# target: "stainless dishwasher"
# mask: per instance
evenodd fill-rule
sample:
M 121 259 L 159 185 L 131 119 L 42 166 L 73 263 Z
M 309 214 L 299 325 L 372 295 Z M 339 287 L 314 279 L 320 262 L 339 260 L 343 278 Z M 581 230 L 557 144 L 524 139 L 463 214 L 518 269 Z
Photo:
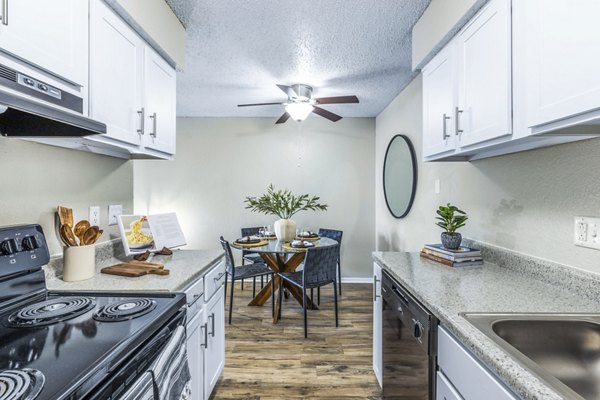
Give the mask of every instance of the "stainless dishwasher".
M 382 391 L 384 399 L 435 400 L 437 329 L 438 322 L 436 317 L 432 314 L 399 284 L 383 270 L 382 279 L 382 337 L 383 353 L 382 357 L 383 375 Z

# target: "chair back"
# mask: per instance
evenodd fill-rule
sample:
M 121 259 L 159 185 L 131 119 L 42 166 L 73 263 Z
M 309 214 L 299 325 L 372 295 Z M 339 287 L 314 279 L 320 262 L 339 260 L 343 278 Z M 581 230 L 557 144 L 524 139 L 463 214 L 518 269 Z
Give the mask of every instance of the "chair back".
M 242 237 L 249 236 L 258 235 L 259 231 L 264 227 L 248 227 L 244 228 L 241 228 L 241 235 Z M 249 254 L 252 254 L 253 252 L 249 250 L 242 250 L 242 256 Z
M 230 274 L 233 280 L 234 277 L 235 269 L 234 259 L 231 250 L 230 243 L 221 236 L 220 238 L 220 242 L 225 253 L 225 260 L 226 272 Z
M 341 245 L 343 233 L 343 231 L 330 229 L 320 228 L 318 233 L 320 237 L 324 237 L 329 238 L 335 240 Z
M 308 249 L 307 252 L 304 263 L 303 276 L 305 287 L 316 287 L 331 282 L 336 282 L 337 272 L 336 270 L 339 251 L 339 244 L 330 246 L 318 247 Z

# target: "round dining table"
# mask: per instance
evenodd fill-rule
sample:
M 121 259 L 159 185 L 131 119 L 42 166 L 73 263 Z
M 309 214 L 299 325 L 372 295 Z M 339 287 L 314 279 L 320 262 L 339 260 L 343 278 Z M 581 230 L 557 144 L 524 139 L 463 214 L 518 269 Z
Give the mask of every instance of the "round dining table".
M 302 305 L 303 298 L 303 294 L 300 288 L 278 278 L 277 274 L 281 272 L 294 272 L 304 260 L 307 250 L 305 249 L 295 249 L 291 247 L 289 242 L 285 242 L 277 240 L 268 240 L 265 245 L 251 247 L 234 242 L 236 241 L 231 242 L 231 246 L 237 249 L 259 254 L 264 261 L 275 273 L 274 282 L 275 290 L 279 290 L 281 285 Z M 259 293 L 250 301 L 249 306 L 262 306 L 271 296 L 272 292 L 271 285 L 265 285 Z M 322 237 L 318 240 L 310 241 L 320 247 L 335 246 L 338 242 L 329 238 Z M 277 323 L 279 318 L 279 306 L 277 301 L 275 304 L 275 313 L 273 323 Z M 306 302 L 308 309 L 319 308 L 307 297 Z

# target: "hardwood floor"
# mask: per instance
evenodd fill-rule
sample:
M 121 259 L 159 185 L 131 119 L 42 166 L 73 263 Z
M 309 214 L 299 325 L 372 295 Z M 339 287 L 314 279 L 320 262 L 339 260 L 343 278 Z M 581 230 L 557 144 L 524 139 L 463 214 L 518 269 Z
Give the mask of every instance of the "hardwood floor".
M 282 320 L 277 324 L 272 323 L 270 299 L 263 307 L 246 306 L 252 298 L 251 281 L 247 281 L 243 292 L 238 282 L 235 289 L 232 325 L 226 325 L 226 361 L 224 371 L 210 399 L 228 399 L 268 400 L 291 399 L 380 399 L 379 389 L 372 368 L 372 286 L 367 284 L 344 284 L 339 303 L 339 328 L 335 327 L 332 284 L 322 289 L 320 310 L 308 310 L 308 339 L 304 339 L 302 308 L 291 296 L 283 302 Z

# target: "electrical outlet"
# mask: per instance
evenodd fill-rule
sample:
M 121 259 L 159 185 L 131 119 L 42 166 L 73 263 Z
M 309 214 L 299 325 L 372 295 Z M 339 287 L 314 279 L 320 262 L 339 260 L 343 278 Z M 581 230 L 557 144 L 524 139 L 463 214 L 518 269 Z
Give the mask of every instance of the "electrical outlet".
M 434 183 L 434 190 L 435 194 L 440 194 L 441 190 L 440 180 L 438 179 L 436 179 Z
M 117 225 L 117 217 L 123 214 L 123 209 L 122 205 L 109 205 L 108 210 L 108 226 Z
M 596 217 L 575 217 L 574 236 L 574 244 L 578 246 L 597 249 L 600 249 L 600 218 Z
M 88 218 L 90 225 L 95 226 L 99 226 L 100 220 L 100 207 L 98 206 L 90 206 L 89 209 L 89 218 Z

